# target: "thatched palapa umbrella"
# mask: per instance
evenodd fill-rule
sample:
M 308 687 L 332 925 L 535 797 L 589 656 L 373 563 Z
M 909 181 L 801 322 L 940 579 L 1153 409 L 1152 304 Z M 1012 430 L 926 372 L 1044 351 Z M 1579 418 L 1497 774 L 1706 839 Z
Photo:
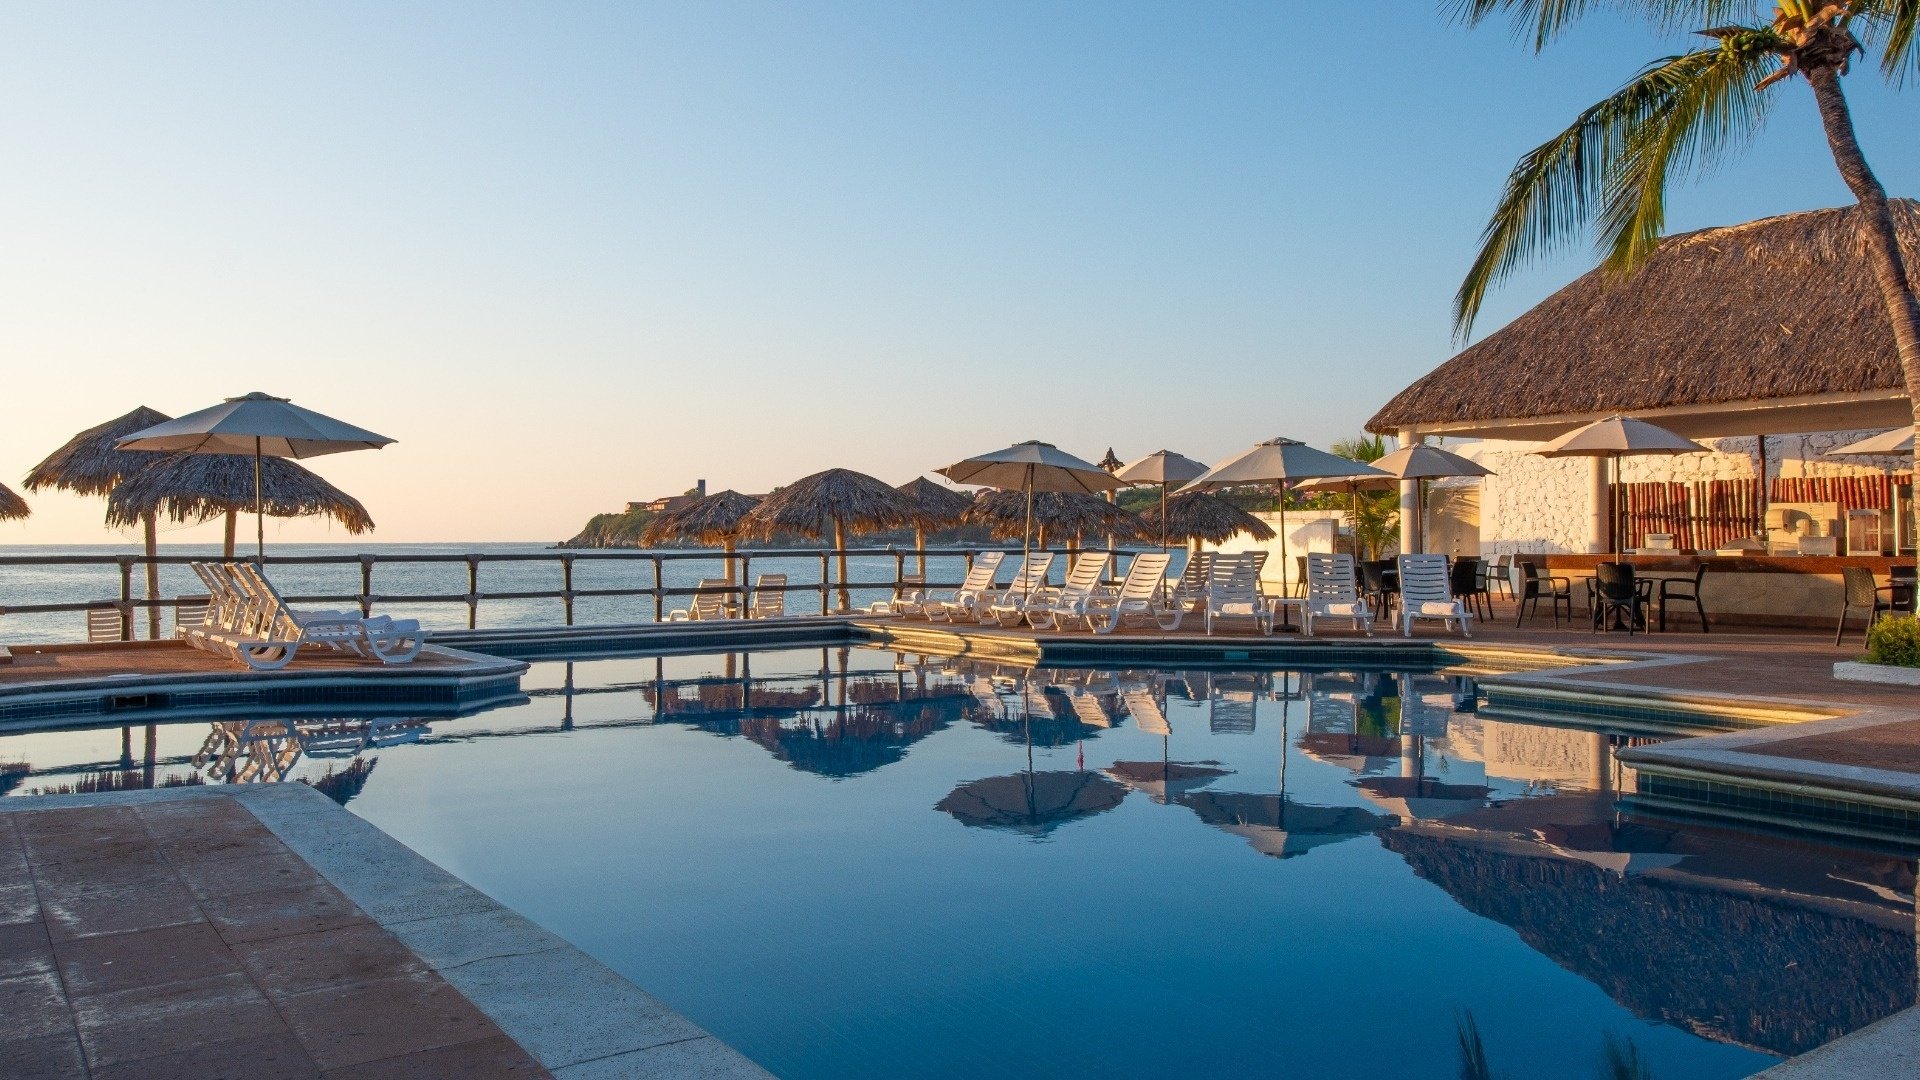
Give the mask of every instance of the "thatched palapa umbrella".
M 922 477 L 918 477 L 896 489 L 915 504 L 914 525 L 919 572 L 924 579 L 926 572 L 926 534 L 956 525 L 971 505 L 971 501 L 967 496 Z
M 1204 491 L 1188 491 L 1172 497 L 1164 506 L 1166 535 L 1188 541 L 1203 541 L 1219 543 L 1241 533 L 1247 534 L 1257 541 L 1272 540 L 1276 534 L 1270 526 L 1225 498 Z
M 978 493 L 962 519 L 963 524 L 986 526 L 995 539 L 1023 538 L 1030 519 L 1040 547 L 1044 548 L 1049 538 L 1065 537 L 1073 547 L 1086 535 L 1133 539 L 1151 534 L 1151 527 L 1138 515 L 1117 506 L 1098 496 L 1076 492 L 1003 490 Z
M 4 485 L 0 485 L 0 520 L 11 520 L 22 519 L 30 516 L 31 509 L 24 499 Z
M 255 509 L 254 460 L 247 456 L 203 454 L 152 455 L 152 464 L 123 479 L 108 496 L 107 524 L 125 527 L 162 513 L 173 522 L 196 524 L 225 515 L 224 556 L 234 558 L 238 513 Z M 331 516 L 351 534 L 370 532 L 375 525 L 362 503 L 309 470 L 287 459 L 267 458 L 260 463 L 264 514 L 277 517 Z
M 838 555 L 840 611 L 850 608 L 845 548 L 847 535 L 914 525 L 917 503 L 875 476 L 837 468 L 812 474 L 767 495 L 742 524 L 745 536 L 768 537 L 778 533 L 791 533 L 818 539 L 831 538 Z
M 119 417 L 76 434 L 33 469 L 24 480 L 28 491 L 47 489 L 66 490 L 81 495 L 108 495 L 122 479 L 152 464 L 152 456 L 115 448 L 122 437 L 167 421 L 169 417 L 143 405 Z M 147 599 L 158 600 L 157 527 L 155 517 L 150 513 L 140 520 L 145 537 Z M 149 637 L 160 637 L 160 613 L 157 607 L 148 608 Z
M 728 585 L 734 584 L 734 552 L 741 534 L 742 523 L 760 501 L 732 490 L 724 490 L 656 518 L 641 532 L 641 541 L 648 545 L 682 541 L 721 546 L 727 556 L 724 561 Z

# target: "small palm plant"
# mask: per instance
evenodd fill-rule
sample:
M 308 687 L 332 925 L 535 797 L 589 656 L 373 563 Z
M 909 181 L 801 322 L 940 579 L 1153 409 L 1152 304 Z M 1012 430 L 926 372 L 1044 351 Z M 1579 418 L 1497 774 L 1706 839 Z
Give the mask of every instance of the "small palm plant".
M 1385 550 L 1400 538 L 1398 497 L 1392 492 L 1354 492 L 1348 496 L 1348 522 L 1359 556 L 1367 560 L 1379 559 Z M 1336 441 L 1329 448 L 1334 454 L 1357 461 L 1370 463 L 1386 455 L 1387 451 L 1383 436 L 1364 436 Z
M 1514 168 L 1455 302 L 1455 332 L 1465 339 L 1489 289 L 1519 265 L 1558 247 L 1591 225 L 1609 268 L 1628 273 L 1649 257 L 1664 230 L 1666 189 L 1675 178 L 1703 170 L 1749 139 L 1779 96 L 1772 89 L 1798 76 L 1813 92 L 1832 158 L 1859 205 L 1858 223 L 1866 256 L 1887 309 L 1909 395 L 1920 402 L 1920 303 L 1900 246 L 1887 196 L 1861 150 L 1841 82 L 1854 57 L 1875 46 L 1883 74 L 1897 86 L 1920 69 L 1920 1 L 1906 0 L 1776 0 L 1769 21 L 1746 25 L 1730 21 L 1755 9 L 1752 0 L 1448 0 L 1451 7 L 1471 26 L 1504 12 L 1543 49 L 1578 14 L 1605 9 L 1652 18 L 1659 25 L 1695 26 L 1711 45 L 1651 63 L 1615 94 L 1584 111 L 1567 129 L 1524 155 Z

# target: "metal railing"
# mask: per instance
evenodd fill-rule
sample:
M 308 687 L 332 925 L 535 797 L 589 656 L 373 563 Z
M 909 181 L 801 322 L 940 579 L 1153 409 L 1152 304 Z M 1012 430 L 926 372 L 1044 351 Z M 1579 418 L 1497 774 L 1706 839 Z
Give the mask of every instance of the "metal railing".
M 351 603 L 370 616 L 376 604 L 459 604 L 467 607 L 469 629 L 478 628 L 481 601 L 553 599 L 559 601 L 564 625 L 574 625 L 577 599 L 651 597 L 653 621 L 665 621 L 669 600 L 715 591 L 694 586 L 667 585 L 665 568 L 670 562 L 732 560 L 734 583 L 723 589 L 734 612 L 744 612 L 753 592 L 816 593 L 821 616 L 844 610 L 833 603 L 833 594 L 905 588 L 908 559 L 963 557 L 969 570 L 981 552 L 1004 549 L 983 547 L 907 549 L 889 548 L 805 549 L 755 549 L 730 553 L 714 549 L 632 550 L 557 550 L 550 552 L 473 553 L 359 553 L 332 555 L 243 556 L 236 560 L 271 566 L 314 565 L 357 566 L 359 591 L 287 595 L 291 603 Z M 184 598 L 136 596 L 136 570 L 219 560 L 217 556 L 120 554 L 112 555 L 0 555 L 0 567 L 111 567 L 118 575 L 117 595 L 84 600 L 13 604 L 0 602 L 0 614 L 79 612 L 112 609 L 120 615 L 121 640 L 133 640 L 136 611 L 174 607 Z M 403 564 L 460 564 L 466 567 L 466 588 L 460 592 L 381 592 L 376 589 L 375 568 Z M 560 588 L 491 590 L 481 588 L 481 567 L 498 563 L 556 563 L 560 574 Z M 595 562 L 648 563 L 652 584 L 626 587 L 575 587 L 575 566 Z M 772 559 L 818 560 L 819 580 L 758 587 L 753 584 L 752 563 Z M 834 573 L 842 557 L 868 565 L 880 558 L 892 563 L 892 577 L 856 579 L 850 571 L 844 580 Z M 913 582 L 923 589 L 957 588 L 960 580 Z M 1135 554 L 1132 549 L 1118 548 L 1115 556 Z

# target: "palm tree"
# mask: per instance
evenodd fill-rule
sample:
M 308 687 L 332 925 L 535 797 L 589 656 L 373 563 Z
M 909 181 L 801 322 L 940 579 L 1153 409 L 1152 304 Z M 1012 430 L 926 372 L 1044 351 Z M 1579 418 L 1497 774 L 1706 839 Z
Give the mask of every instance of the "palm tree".
M 1614 95 L 1586 110 L 1563 132 L 1523 156 L 1516 164 L 1455 302 L 1455 332 L 1464 341 L 1490 287 L 1520 264 L 1559 246 L 1591 224 L 1609 267 L 1624 273 L 1639 266 L 1657 245 L 1664 225 L 1664 193 L 1674 177 L 1708 168 L 1716 157 L 1742 145 L 1761 123 L 1777 96 L 1767 91 L 1797 75 L 1811 87 L 1837 169 L 1859 203 L 1858 227 L 1891 323 L 1910 400 L 1920 403 L 1920 301 L 1902 255 L 1886 193 L 1862 154 L 1840 82 L 1855 54 L 1878 46 L 1882 71 L 1895 86 L 1920 70 L 1920 0 L 1777 0 L 1772 21 L 1759 25 L 1721 24 L 1751 6 L 1751 0 L 1449 0 L 1469 26 L 1504 12 L 1543 49 L 1575 15 L 1600 7 L 1646 16 L 1663 25 L 1697 25 L 1713 45 L 1653 62 Z

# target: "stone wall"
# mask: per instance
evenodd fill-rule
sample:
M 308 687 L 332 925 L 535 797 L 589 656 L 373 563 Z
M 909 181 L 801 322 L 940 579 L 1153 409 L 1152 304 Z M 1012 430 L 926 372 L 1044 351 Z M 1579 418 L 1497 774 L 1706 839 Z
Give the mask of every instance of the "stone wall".
M 1474 457 L 1495 473 L 1481 482 L 1479 516 L 1481 552 L 1488 555 L 1516 553 L 1581 553 L 1587 551 L 1587 531 L 1590 518 L 1590 460 L 1583 458 L 1544 458 L 1534 453 L 1539 443 L 1488 440 L 1478 445 Z M 1713 453 L 1621 458 L 1621 483 L 1678 482 L 1755 478 L 1757 469 L 1756 437 L 1735 437 L 1702 441 Z M 1825 458 L 1825 452 L 1876 433 L 1870 430 L 1767 437 L 1768 478 L 1868 475 L 1909 468 L 1912 462 L 1899 458 Z

